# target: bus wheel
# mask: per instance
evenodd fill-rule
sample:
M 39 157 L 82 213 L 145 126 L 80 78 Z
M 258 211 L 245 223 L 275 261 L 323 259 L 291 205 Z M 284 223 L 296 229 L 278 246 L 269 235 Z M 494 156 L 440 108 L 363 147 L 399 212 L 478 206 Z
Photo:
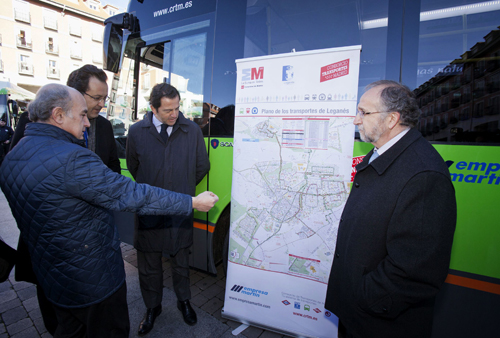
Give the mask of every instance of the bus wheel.
M 227 259 L 226 238 L 227 234 L 229 230 L 230 224 L 230 203 L 223 211 L 219 217 L 216 223 L 215 230 L 213 234 L 212 244 L 213 250 L 213 254 L 214 264 L 218 266 L 222 261 L 224 270 L 225 271 L 227 264 Z

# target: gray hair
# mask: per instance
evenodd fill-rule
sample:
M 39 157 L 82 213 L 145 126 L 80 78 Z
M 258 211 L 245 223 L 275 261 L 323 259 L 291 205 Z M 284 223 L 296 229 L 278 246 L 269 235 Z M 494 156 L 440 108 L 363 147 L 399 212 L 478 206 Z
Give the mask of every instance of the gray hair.
M 68 87 L 58 84 L 48 84 L 38 90 L 35 100 L 28 105 L 29 119 L 34 122 L 44 122 L 48 121 L 54 108 L 59 107 L 63 109 L 67 114 L 72 107 L 72 101 Z
M 381 80 L 369 84 L 366 88 L 367 90 L 375 87 L 384 86 L 380 94 L 380 102 L 382 105 L 381 109 L 385 112 L 400 112 L 400 124 L 404 126 L 408 126 L 412 128 L 416 126 L 418 122 L 420 114 L 420 110 L 414 93 L 406 86 L 397 82 L 389 80 Z

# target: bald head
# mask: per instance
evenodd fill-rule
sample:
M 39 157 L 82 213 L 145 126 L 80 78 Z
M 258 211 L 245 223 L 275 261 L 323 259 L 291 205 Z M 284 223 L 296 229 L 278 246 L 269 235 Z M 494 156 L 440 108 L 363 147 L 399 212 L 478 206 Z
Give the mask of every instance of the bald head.
M 55 84 L 48 84 L 40 88 L 37 93 L 34 101 L 29 104 L 28 108 L 30 120 L 34 122 L 46 122 L 49 120 L 54 108 L 59 107 L 65 111 L 70 111 L 72 104 L 70 93 L 70 90 L 75 90 L 65 85 Z
M 79 139 L 83 138 L 83 130 L 90 125 L 86 116 L 87 108 L 85 100 L 80 92 L 70 87 L 59 84 L 47 84 L 38 90 L 35 100 L 29 104 L 28 108 L 30 116 L 30 120 L 34 122 L 48 123 L 56 126 L 69 132 Z

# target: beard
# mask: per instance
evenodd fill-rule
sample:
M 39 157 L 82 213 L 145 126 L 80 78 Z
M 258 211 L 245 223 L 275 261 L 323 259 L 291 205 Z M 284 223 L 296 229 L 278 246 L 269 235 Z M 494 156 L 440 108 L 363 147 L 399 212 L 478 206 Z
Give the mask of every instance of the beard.
M 374 126 L 369 128 L 372 130 L 366 131 L 363 125 L 358 126 L 360 137 L 360 139 L 364 142 L 373 143 L 377 142 L 384 133 L 387 130 L 381 122 L 383 121 L 378 121 L 378 123 Z

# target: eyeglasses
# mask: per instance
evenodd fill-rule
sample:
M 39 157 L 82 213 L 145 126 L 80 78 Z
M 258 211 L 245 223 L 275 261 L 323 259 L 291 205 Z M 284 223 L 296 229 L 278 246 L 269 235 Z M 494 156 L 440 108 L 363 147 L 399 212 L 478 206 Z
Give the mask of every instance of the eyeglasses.
M 86 93 L 87 92 L 84 92 L 82 93 L 88 96 L 98 103 L 102 102 L 106 102 L 105 103 L 109 101 L 109 98 L 106 94 L 106 96 L 102 98 L 98 97 L 95 97 Z
M 372 114 L 383 113 L 385 112 L 365 112 L 361 110 L 358 109 L 357 111 L 357 115 L 359 115 L 362 120 L 365 116 Z

